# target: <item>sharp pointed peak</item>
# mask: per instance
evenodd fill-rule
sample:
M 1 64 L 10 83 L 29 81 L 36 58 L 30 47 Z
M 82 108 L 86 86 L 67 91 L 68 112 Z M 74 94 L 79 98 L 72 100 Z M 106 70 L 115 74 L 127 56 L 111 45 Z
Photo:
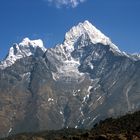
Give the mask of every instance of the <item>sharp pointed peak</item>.
M 87 20 L 83 21 L 85 22 L 81 22 L 77 25 L 72 27 L 65 35 L 65 39 L 64 44 L 68 49 L 72 50 L 75 48 L 73 48 L 75 43 L 77 42 L 80 37 L 84 35 L 86 40 L 87 35 L 88 36 L 92 43 L 95 44 L 100 43 L 104 45 L 109 45 L 111 50 L 113 50 L 114 53 L 115 51 L 121 53 L 121 52 L 116 45 L 114 45 L 110 39 L 110 38 L 105 35 L 91 23 Z
M 65 38 L 72 39 L 72 37 L 76 39 L 81 36 L 81 35 L 86 33 L 87 34 L 93 39 L 94 37 L 94 40 L 99 39 L 97 40 L 101 39 L 108 40 L 110 39 L 106 36 L 99 30 L 94 26 L 87 20 L 83 21 L 85 22 L 80 22 L 78 25 L 74 26 L 66 33 Z
M 92 23 L 90 21 L 86 20 L 84 21 L 79 23 L 79 24 L 86 25 L 87 24 L 88 25 L 92 25 Z

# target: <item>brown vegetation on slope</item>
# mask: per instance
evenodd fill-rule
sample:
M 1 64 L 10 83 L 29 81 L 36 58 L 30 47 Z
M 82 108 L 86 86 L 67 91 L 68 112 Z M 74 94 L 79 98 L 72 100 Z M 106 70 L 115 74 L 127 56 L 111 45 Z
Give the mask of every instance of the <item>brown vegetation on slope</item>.
M 65 129 L 57 131 L 49 131 L 36 133 L 24 134 L 20 134 L 6 138 L 2 139 L 3 140 L 140 140 L 140 111 L 132 114 L 128 114 L 122 117 L 116 119 L 110 118 L 103 121 L 100 121 L 100 123 L 95 125 L 94 126 L 92 130 L 88 130 L 70 129 Z

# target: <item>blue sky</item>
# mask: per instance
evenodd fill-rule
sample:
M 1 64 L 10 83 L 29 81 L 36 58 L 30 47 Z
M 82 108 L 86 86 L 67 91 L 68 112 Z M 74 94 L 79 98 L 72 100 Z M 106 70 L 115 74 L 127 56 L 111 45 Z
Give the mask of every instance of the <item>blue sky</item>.
M 88 20 L 105 34 L 110 37 L 113 42 L 122 50 L 131 53 L 137 52 L 140 53 L 140 43 L 139 45 L 140 37 L 140 0 L 79 0 L 71 0 L 72 2 L 70 4 L 70 0 L 0 0 L 0 60 L 5 56 L 12 44 L 16 42 L 19 43 L 23 38 L 28 37 L 31 39 L 36 39 L 40 38 L 43 40 L 46 47 L 52 47 L 56 44 L 62 42 L 64 38 L 65 32 L 67 32 L 72 26 L 84 21 L 84 20 Z

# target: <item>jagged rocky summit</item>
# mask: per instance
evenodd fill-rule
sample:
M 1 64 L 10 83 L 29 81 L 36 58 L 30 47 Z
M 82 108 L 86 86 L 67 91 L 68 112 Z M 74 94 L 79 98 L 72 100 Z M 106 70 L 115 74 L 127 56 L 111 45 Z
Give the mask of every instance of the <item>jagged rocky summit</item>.
M 21 43 L 13 45 L 10 49 L 8 54 L 4 60 L 0 62 L 0 136 L 2 137 L 17 133 L 57 129 L 72 127 L 73 128 L 91 128 L 96 123 L 103 119 L 110 117 L 114 117 L 125 114 L 128 112 L 138 110 L 140 109 L 140 59 L 139 55 L 133 55 L 120 51 L 118 47 L 106 36 L 89 22 L 86 21 L 73 27 L 67 32 L 63 43 L 57 45 L 53 48 L 46 49 L 41 40 L 32 40 L 25 38 Z

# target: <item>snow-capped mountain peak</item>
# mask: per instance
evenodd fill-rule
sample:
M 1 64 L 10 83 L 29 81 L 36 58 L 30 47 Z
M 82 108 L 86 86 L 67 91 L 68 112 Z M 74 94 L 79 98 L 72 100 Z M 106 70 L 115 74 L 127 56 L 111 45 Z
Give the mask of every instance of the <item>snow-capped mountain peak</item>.
M 87 20 L 82 23 L 77 24 L 79 25 L 73 27 L 66 33 L 65 38 L 64 45 L 66 46 L 67 50 L 71 51 L 74 50 L 74 45 L 81 36 L 83 36 L 87 37 L 87 34 L 89 38 L 93 44 L 101 43 L 101 44 L 105 45 L 109 45 L 111 50 L 114 51 L 121 53 L 119 52 L 121 52 L 116 45 L 113 44 L 110 39 L 106 36 L 99 30 L 88 21 Z
M 132 59 L 133 57 L 133 60 L 137 60 L 135 61 L 140 60 L 140 53 L 134 53 L 129 55 Z
M 23 58 L 24 57 L 30 56 L 35 54 L 37 48 L 40 48 L 44 53 L 46 50 L 46 49 L 43 44 L 43 41 L 39 39 L 37 40 L 31 40 L 28 38 L 24 38 L 21 43 L 17 44 L 14 44 L 9 50 L 9 52 L 5 60 L 1 62 L 0 67 L 1 68 L 3 69 L 7 67 L 12 65 L 13 64 L 19 59 Z
M 45 51 L 47 49 L 44 48 L 43 41 L 41 39 L 35 40 L 31 40 L 28 38 L 24 38 L 20 44 L 19 42 L 19 46 L 25 46 L 29 47 L 32 46 L 34 48 L 39 47 L 43 50 Z

